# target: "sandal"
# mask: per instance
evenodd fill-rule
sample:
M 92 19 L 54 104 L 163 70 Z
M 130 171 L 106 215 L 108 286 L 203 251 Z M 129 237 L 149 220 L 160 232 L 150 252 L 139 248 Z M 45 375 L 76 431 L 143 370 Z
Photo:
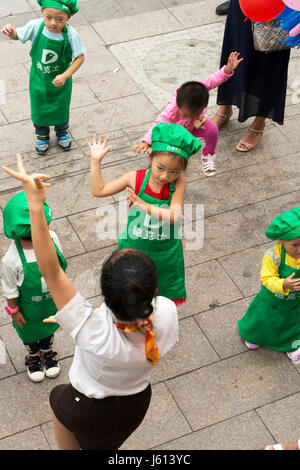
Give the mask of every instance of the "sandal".
M 234 111 L 232 111 L 228 113 L 223 114 L 218 111 L 215 114 L 215 116 L 219 117 L 221 119 L 222 123 L 218 126 L 216 126 L 220 129 L 223 125 L 227 124 L 232 116 L 233 112 Z M 214 118 L 212 118 L 211 121 L 215 124 L 217 125 L 215 121 L 214 123 Z
M 257 130 L 253 128 L 250 126 L 248 130 L 255 135 L 260 135 L 260 137 L 256 144 L 250 144 L 241 140 L 239 142 L 236 148 L 238 151 L 245 152 L 251 151 L 258 143 L 264 132 L 265 128 L 261 130 Z M 247 148 L 242 148 L 241 145 L 241 144 L 245 146 Z
M 213 156 L 210 155 L 204 156 L 202 154 L 201 159 L 202 170 L 205 176 L 214 176 L 216 173 L 215 169 L 215 165 L 214 161 Z

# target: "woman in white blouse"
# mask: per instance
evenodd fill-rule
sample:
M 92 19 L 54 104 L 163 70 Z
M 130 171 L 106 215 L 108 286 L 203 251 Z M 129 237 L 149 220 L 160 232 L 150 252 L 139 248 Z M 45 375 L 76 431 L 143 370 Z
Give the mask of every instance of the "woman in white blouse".
M 157 289 L 157 277 L 154 263 L 143 253 L 137 250 L 121 250 L 113 253 L 103 266 L 101 277 L 101 286 L 104 302 L 100 308 L 93 309 L 89 302 L 79 294 L 59 265 L 53 243 L 50 237 L 43 210 L 43 204 L 46 199 L 46 188 L 51 184 L 42 182 L 51 176 L 40 174 L 30 176 L 26 174 L 21 156 L 17 154 L 18 172 L 2 167 L 5 171 L 15 178 L 21 180 L 28 200 L 31 219 L 31 229 L 33 245 L 39 268 L 48 286 L 58 310 L 56 316 L 43 321 L 57 321 L 73 338 L 76 344 L 74 358 L 69 374 L 70 384 L 57 386 L 51 392 L 50 397 L 55 435 L 60 449 L 67 450 L 86 449 L 84 450 L 118 449 L 142 421 L 150 404 L 151 394 L 150 378 L 152 367 L 175 345 L 178 338 L 178 323 L 176 305 L 170 300 L 156 295 Z

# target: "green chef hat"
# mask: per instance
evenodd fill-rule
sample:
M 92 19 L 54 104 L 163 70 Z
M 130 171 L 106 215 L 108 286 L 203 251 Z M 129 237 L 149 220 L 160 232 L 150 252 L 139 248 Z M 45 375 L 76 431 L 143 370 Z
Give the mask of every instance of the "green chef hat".
M 288 241 L 300 237 L 300 206 L 291 210 L 289 210 L 279 215 L 273 219 L 270 225 L 265 233 L 267 237 L 274 240 L 278 239 Z
M 77 5 L 77 0 L 37 0 L 41 8 L 52 8 L 60 10 L 68 14 L 69 15 L 73 15 L 79 11 L 79 9 Z
M 3 211 L 3 220 L 4 230 L 5 236 L 11 239 L 15 240 L 21 238 L 25 238 L 31 235 L 30 216 L 27 198 L 24 191 L 23 191 L 13 196 L 6 205 Z M 44 212 L 46 218 L 47 224 L 51 222 L 52 216 L 52 211 L 45 201 L 43 206 Z
M 190 133 L 187 129 L 180 125 L 176 124 L 163 123 L 159 123 L 153 128 L 152 133 L 151 139 L 152 147 L 152 151 L 165 151 L 174 153 L 178 154 L 182 156 L 187 160 L 194 154 L 200 150 L 201 146 L 201 142 Z

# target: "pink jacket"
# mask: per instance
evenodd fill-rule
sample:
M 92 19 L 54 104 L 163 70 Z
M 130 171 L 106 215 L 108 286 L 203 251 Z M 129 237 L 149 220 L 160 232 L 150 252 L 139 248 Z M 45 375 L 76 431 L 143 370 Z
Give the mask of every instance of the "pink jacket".
M 196 120 L 201 121 L 205 120 L 205 117 L 207 113 L 206 108 L 200 116 L 193 119 L 187 119 L 180 116 L 176 102 L 177 89 L 173 94 L 169 102 L 166 107 L 153 123 L 149 130 L 143 139 L 143 141 L 151 145 L 151 140 L 152 130 L 154 126 L 160 122 L 163 122 L 177 124 L 184 126 L 188 131 L 192 132 L 195 128 L 194 123 Z M 210 90 L 217 87 L 223 83 L 231 77 L 235 73 L 233 72 L 229 75 L 225 73 L 225 66 L 218 71 L 206 78 L 202 83 Z

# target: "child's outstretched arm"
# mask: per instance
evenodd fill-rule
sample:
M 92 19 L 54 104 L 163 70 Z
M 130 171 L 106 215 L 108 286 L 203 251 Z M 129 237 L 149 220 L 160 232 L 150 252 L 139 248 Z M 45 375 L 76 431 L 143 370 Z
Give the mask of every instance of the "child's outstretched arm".
M 6 167 L 1 167 L 11 176 L 21 181 L 28 201 L 30 216 L 32 242 L 39 269 L 46 282 L 58 310 L 60 310 L 76 295 L 76 289 L 60 266 L 58 260 L 56 250 L 52 241 L 44 214 L 43 205 L 46 198 L 46 188 L 50 186 L 49 182 L 44 184 L 43 180 L 51 178 L 49 175 L 41 174 L 28 175 L 25 170 L 21 155 L 17 154 L 18 172 Z
M 134 189 L 135 183 L 136 171 L 131 171 L 126 173 L 116 180 L 106 183 L 104 182 L 101 171 L 101 163 L 106 154 L 113 148 L 107 145 L 108 139 L 100 136 L 97 143 L 97 138 L 95 134 L 92 145 L 87 139 L 88 145 L 90 149 L 91 159 L 91 166 L 90 171 L 92 194 L 97 197 L 104 197 L 116 194 L 124 190 L 128 186 Z
M 57 75 L 52 82 L 56 87 L 60 87 L 64 85 L 67 80 L 68 79 L 78 70 L 83 63 L 85 59 L 85 58 L 84 54 L 79 55 L 81 56 L 76 57 L 67 70 L 62 74 Z
M 148 213 L 148 214 L 157 219 L 163 221 L 172 225 L 176 224 L 181 215 L 184 201 L 184 196 L 186 185 L 186 180 L 181 174 L 176 181 L 176 188 L 170 202 L 170 208 L 161 208 L 151 204 L 145 202 L 135 194 L 135 193 L 131 188 L 127 188 L 128 193 L 127 196 L 138 209 Z
M 202 82 L 206 87 L 209 91 L 210 90 L 217 87 L 229 79 L 233 75 L 234 71 L 238 66 L 243 59 L 244 58 L 239 58 L 240 53 L 236 52 L 232 52 L 229 57 L 226 65 L 216 72 L 208 77 Z
M 11 25 L 10 24 L 6 24 L 1 30 L 1 32 L 7 36 L 11 39 L 13 40 L 17 40 L 19 39 L 17 33 L 16 29 Z

